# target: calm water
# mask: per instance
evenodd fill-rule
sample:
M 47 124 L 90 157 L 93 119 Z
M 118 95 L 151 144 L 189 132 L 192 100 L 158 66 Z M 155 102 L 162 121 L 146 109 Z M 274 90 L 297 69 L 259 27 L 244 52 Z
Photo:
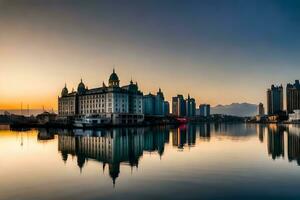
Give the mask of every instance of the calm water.
M 300 128 L 295 126 L 272 126 L 237 124 L 233 125 L 215 124 L 200 124 L 178 127 L 133 128 L 90 131 L 75 130 L 71 131 L 63 130 L 38 130 L 20 131 L 0 130 L 0 199 L 102 199 L 206 199 L 300 199 Z

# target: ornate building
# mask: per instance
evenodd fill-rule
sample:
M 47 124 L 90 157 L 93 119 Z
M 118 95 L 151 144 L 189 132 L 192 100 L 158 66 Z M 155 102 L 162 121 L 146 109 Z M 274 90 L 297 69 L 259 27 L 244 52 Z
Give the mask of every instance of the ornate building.
M 129 114 L 134 115 L 138 118 L 143 118 L 143 94 L 138 88 L 138 84 L 131 81 L 129 85 L 127 85 L 120 87 L 120 81 L 118 76 L 113 69 L 113 73 L 109 76 L 108 86 L 106 86 L 103 81 L 102 87 L 90 89 L 86 87 L 82 80 L 77 87 L 77 91 L 72 91 L 70 94 L 65 84 L 60 97 L 58 97 L 58 112 L 61 117 L 76 116 L 97 115 L 101 116 L 103 115 L 110 116 L 117 119 L 120 114 Z

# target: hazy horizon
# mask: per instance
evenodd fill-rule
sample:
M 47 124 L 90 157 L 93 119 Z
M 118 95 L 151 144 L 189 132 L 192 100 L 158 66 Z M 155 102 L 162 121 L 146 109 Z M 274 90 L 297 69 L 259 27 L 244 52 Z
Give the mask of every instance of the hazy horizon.
M 237 0 L 219 1 L 117 1 L 47 0 L 43 1 L 33 0 L 22 1 L 18 0 L 0 0 L 0 60 L 0 109 L 19 109 L 21 101 L 25 107 L 28 103 L 33 108 L 57 109 L 57 99 L 66 82 L 69 90 L 76 89 L 81 78 L 89 88 L 98 87 L 107 82 L 114 66 L 123 86 L 128 84 L 131 78 L 136 81 L 144 94 L 156 92 L 161 87 L 168 101 L 177 94 L 190 95 L 196 99 L 197 104 L 208 103 L 214 105 L 246 102 L 256 104 L 266 101 L 266 89 L 272 84 L 286 84 L 295 80 L 300 72 L 298 65 L 300 59 L 297 53 L 300 49 L 299 29 L 300 14 L 298 10 L 300 2 L 292 1 L 241 1 Z

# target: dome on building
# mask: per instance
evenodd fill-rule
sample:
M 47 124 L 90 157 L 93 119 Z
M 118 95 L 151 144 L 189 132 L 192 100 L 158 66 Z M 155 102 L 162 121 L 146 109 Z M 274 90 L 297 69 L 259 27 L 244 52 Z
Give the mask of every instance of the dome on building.
M 62 89 L 61 96 L 66 96 L 68 94 L 68 90 L 66 85 L 65 83 L 65 87 Z
M 86 89 L 84 83 L 82 82 L 82 78 L 81 81 L 78 86 L 77 90 L 78 94 L 83 94 L 84 93 Z
M 119 86 L 119 79 L 117 74 L 116 74 L 114 69 L 113 68 L 113 72 L 110 76 L 109 81 L 109 86 Z

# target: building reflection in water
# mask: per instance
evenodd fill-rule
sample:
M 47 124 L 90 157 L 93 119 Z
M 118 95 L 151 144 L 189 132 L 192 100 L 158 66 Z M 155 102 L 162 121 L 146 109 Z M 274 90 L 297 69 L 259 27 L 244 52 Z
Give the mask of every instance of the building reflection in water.
M 273 160 L 280 157 L 284 158 L 284 127 L 275 125 L 269 125 L 268 128 L 268 154 L 271 155 Z
M 179 148 L 177 149 L 183 150 L 186 145 L 189 147 L 191 147 L 195 146 L 196 140 L 196 126 L 190 125 L 191 126 L 183 125 L 182 125 L 177 128 L 171 129 L 172 137 L 172 142 L 173 146 Z
M 58 139 L 58 148 L 62 155 L 62 159 L 66 162 L 68 158 L 68 155 L 77 156 L 77 164 L 81 171 L 87 160 L 92 159 L 103 163 L 103 171 L 108 166 L 110 176 L 114 184 L 120 172 L 120 164 L 124 163 L 128 164 L 132 167 L 138 167 L 138 162 L 144 151 L 149 152 L 158 152 L 159 156 L 163 156 L 165 143 L 169 143 L 169 133 L 166 129 L 154 128 L 156 129 L 133 128 L 128 128 L 124 129 L 98 130 L 97 131 L 85 130 L 86 131 L 78 130 L 74 131 L 74 135 L 69 135 L 59 134 Z
M 274 160 L 281 157 L 284 158 L 285 156 L 285 144 L 287 144 L 287 155 L 289 162 L 296 161 L 299 166 L 300 166 L 300 126 L 298 125 L 290 125 L 282 126 L 274 125 L 270 125 L 267 127 L 268 131 L 268 150 L 269 156 L 270 154 L 273 160 Z M 287 139 L 287 143 L 284 142 L 285 138 Z M 285 133 L 288 136 L 284 137 Z
M 300 131 L 300 126 L 298 125 L 292 125 L 294 126 L 289 126 L 288 133 L 288 138 L 287 136 L 288 143 L 287 141 L 288 149 L 288 159 L 290 162 L 295 160 L 299 166 L 300 164 Z
M 37 137 L 38 141 L 48 142 L 46 141 L 50 140 L 53 140 L 54 138 L 54 136 L 56 132 L 54 129 L 50 129 L 40 128 L 42 129 L 38 129 L 38 133 Z
M 257 127 L 257 131 L 259 140 L 262 144 L 264 141 L 264 136 L 265 132 L 264 134 L 265 126 L 261 124 L 258 124 Z
M 184 125 L 177 127 L 136 128 L 89 130 L 85 130 L 77 129 L 72 131 L 64 130 L 54 130 L 38 129 L 38 141 L 46 141 L 55 139 L 54 135 L 58 133 L 58 148 L 61 153 L 62 159 L 65 163 L 70 157 L 76 157 L 78 166 L 81 171 L 89 159 L 103 163 L 103 170 L 109 169 L 109 174 L 114 185 L 120 173 L 120 165 L 123 164 L 133 167 L 138 167 L 140 159 L 145 152 L 152 153 L 157 153 L 161 158 L 165 151 L 165 144 L 169 142 L 171 135 L 172 139 L 172 146 L 181 150 L 192 147 L 196 145 L 197 138 L 201 141 L 210 141 L 210 138 L 214 136 L 235 140 L 248 138 L 256 133 L 260 142 L 267 144 L 268 154 L 274 160 L 280 158 L 284 158 L 286 153 L 290 162 L 295 161 L 300 165 L 300 127 L 293 125 L 283 126 L 271 125 L 267 125 L 216 124 L 203 123 L 195 125 Z
M 199 127 L 199 133 L 200 139 L 208 141 L 210 140 L 211 133 L 210 128 L 210 124 L 208 123 L 204 123 L 206 124 L 200 124 Z

